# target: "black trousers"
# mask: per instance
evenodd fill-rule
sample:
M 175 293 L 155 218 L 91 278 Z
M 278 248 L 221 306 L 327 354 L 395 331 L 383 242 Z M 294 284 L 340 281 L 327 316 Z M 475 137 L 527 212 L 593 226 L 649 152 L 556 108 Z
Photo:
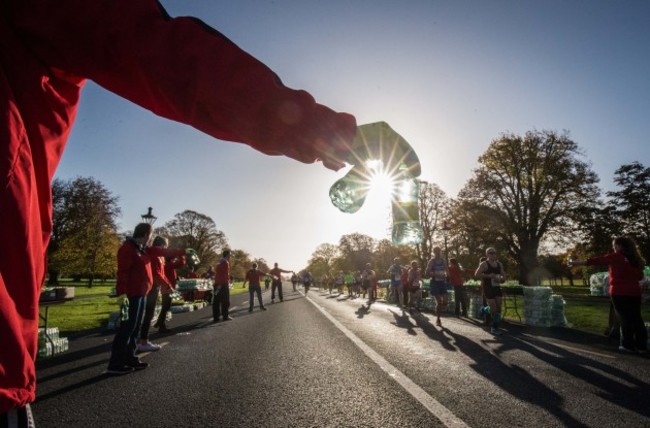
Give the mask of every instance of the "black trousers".
M 30 405 L 26 404 L 25 406 L 17 409 L 10 410 L 6 413 L 0 414 L 0 428 L 34 428 L 35 425 L 31 411 Z
M 468 310 L 468 301 L 466 291 L 464 286 L 454 286 L 455 300 L 455 315 L 463 314 L 463 316 L 467 316 Z
M 136 355 L 137 346 L 136 342 L 140 332 L 142 320 L 145 312 L 146 296 L 128 297 L 129 303 L 128 320 L 121 322 L 113 340 L 111 356 L 109 362 L 109 368 L 120 368 L 127 364 L 137 363 L 139 360 Z
M 143 340 L 148 340 L 151 324 L 155 311 L 157 301 L 159 293 L 159 287 L 155 287 L 146 295 L 146 303 L 144 315 L 142 320 L 142 324 L 139 338 Z
M 217 322 L 222 315 L 224 319 L 228 317 L 229 313 L 230 300 L 229 295 L 229 284 L 223 285 L 215 285 L 214 287 L 213 302 L 212 306 L 213 314 L 213 320 Z
M 282 281 L 280 280 L 273 280 L 272 283 L 272 300 L 276 299 L 275 298 L 276 288 L 278 291 L 278 296 L 281 302 L 283 300 Z
M 166 293 L 162 295 L 162 304 L 160 313 L 155 326 L 160 327 L 165 327 L 165 322 L 167 313 L 170 309 L 172 300 L 171 295 L 172 294 Z
M 647 350 L 647 331 L 641 315 L 641 297 L 612 295 L 611 299 L 620 322 L 621 338 L 620 344 L 624 347 L 628 349 Z

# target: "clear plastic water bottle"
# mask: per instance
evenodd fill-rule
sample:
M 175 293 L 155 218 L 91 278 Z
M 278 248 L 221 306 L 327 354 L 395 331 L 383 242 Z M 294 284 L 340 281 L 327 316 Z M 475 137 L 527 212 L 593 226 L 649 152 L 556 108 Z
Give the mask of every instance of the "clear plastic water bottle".
M 392 218 L 393 222 L 392 233 L 392 242 L 396 245 L 409 245 L 421 243 L 423 237 L 423 233 L 419 219 L 419 206 L 418 202 L 419 194 L 419 181 L 408 174 L 405 168 L 401 170 L 400 178 L 396 185 L 392 201 Z
M 347 174 L 332 185 L 329 193 L 332 203 L 341 211 L 347 213 L 356 213 L 364 203 L 369 190 L 370 179 L 373 175 L 369 169 L 368 162 L 381 161 L 383 169 L 391 174 L 397 174 L 397 166 L 406 168 L 406 172 L 412 177 L 420 176 L 420 164 L 417 155 L 407 141 L 384 122 L 377 122 L 358 126 L 355 140 L 351 143 L 349 156 L 345 161 L 354 166 Z
M 122 322 L 125 322 L 129 320 L 129 301 L 127 297 L 123 298 L 122 303 L 120 307 L 121 319 Z
M 368 171 L 362 166 L 356 166 L 330 187 L 330 198 L 335 207 L 345 213 L 351 214 L 357 212 L 363 205 L 368 195 L 369 186 L 368 185 Z

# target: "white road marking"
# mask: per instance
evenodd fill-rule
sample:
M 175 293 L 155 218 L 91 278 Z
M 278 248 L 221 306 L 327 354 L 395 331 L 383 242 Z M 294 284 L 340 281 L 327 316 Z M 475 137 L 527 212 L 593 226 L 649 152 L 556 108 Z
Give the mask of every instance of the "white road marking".
M 438 419 L 447 427 L 469 427 L 466 423 L 455 415 L 443 405 L 431 396 L 414 382 L 386 360 L 342 324 L 309 296 L 305 296 L 307 300 L 311 303 L 344 334 L 387 374 L 399 384 L 434 416 Z

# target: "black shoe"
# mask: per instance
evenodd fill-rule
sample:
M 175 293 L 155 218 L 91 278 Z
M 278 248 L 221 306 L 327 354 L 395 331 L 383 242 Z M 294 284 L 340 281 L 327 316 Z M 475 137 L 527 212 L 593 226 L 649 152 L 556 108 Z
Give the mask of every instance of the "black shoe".
M 160 326 L 158 330 L 159 333 L 167 333 L 171 332 L 171 330 L 165 326 L 163 325 L 164 326 Z
M 228 321 L 233 320 L 233 318 L 229 316 L 227 316 L 223 318 L 224 321 Z
M 248 310 L 249 314 L 251 312 L 253 312 L 253 308 L 251 306 Z
M 265 311 L 267 310 L 266 307 L 262 306 L 261 305 L 260 310 Z
M 220 320 L 218 318 L 214 318 L 216 319 L 213 319 L 213 323 L 218 323 Z
M 122 375 L 130 373 L 134 371 L 135 370 L 133 367 L 126 365 L 119 367 L 109 367 L 107 370 L 107 374 L 112 375 Z
M 148 363 L 140 361 L 138 361 L 131 363 L 127 364 L 127 366 L 135 370 L 141 370 L 146 369 L 149 365 Z

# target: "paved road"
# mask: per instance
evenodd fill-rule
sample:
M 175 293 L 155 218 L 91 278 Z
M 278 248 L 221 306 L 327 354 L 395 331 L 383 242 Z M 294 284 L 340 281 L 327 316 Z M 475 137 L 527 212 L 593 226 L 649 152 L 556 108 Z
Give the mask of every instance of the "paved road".
M 443 319 L 443 328 L 433 326 L 431 314 L 411 316 L 390 305 L 376 303 L 368 307 L 365 301 L 326 294 L 314 289 L 305 297 L 301 294 L 287 291 L 284 303 L 268 304 L 268 311 L 247 313 L 247 296 L 234 296 L 233 322 L 212 324 L 210 309 L 173 316 L 174 335 L 152 335 L 155 342 L 165 345 L 161 351 L 141 357 L 152 365 L 144 371 L 114 378 L 104 374 L 113 334 L 96 333 L 72 339 L 70 352 L 38 363 L 39 393 L 33 408 L 38 427 L 109 427 L 126 426 L 186 427 L 207 426 L 249 427 L 518 427 L 609 427 L 649 427 L 650 419 L 650 358 L 615 354 L 605 338 L 568 329 L 536 329 L 519 325 L 506 325 L 507 334 L 497 339 L 472 320 L 451 318 Z

